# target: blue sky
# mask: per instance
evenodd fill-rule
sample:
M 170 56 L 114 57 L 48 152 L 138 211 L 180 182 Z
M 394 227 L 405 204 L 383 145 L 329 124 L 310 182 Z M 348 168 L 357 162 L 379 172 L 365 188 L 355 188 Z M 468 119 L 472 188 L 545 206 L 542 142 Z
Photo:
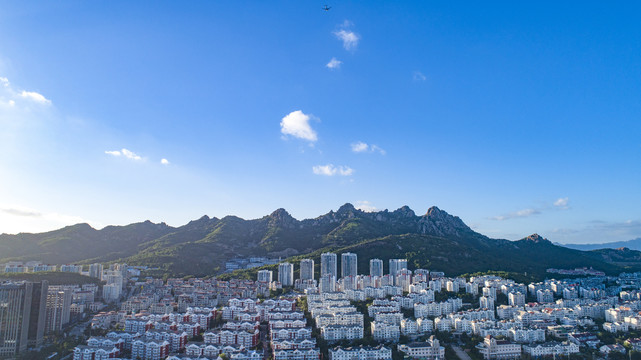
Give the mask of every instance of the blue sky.
M 37 232 L 85 221 L 96 227 L 150 220 L 177 226 L 204 215 L 257 218 L 282 206 L 298 219 L 318 216 L 348 201 L 364 209 L 394 209 L 407 204 L 420 215 L 434 205 L 460 217 L 475 230 L 492 237 L 518 239 L 535 232 L 557 242 L 599 242 L 625 240 L 641 236 L 641 32 L 640 4 L 472 2 L 327 2 L 331 11 L 322 11 L 323 1 L 265 2 L 157 2 L 153 3 L 59 1 L 53 2 L 3 1 L 0 25 L 0 233 Z

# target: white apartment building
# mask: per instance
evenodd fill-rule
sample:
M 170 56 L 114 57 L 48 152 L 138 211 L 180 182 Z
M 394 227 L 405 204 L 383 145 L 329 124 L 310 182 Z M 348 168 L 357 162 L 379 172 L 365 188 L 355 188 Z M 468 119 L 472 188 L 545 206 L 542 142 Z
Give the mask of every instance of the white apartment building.
M 375 321 L 371 321 L 371 329 L 373 338 L 378 341 L 398 341 L 400 337 L 400 326 L 391 324 L 389 324 Z
M 332 360 L 391 360 L 392 356 L 392 351 L 390 348 L 380 345 L 375 347 L 361 346 L 360 347 L 344 348 L 338 347 L 333 349 L 329 349 L 329 359 Z
M 320 328 L 321 332 L 321 336 L 327 341 L 348 340 L 354 340 L 363 338 L 363 332 L 364 330 L 362 325 L 328 325 Z
M 484 342 L 478 344 L 476 347 L 485 359 L 519 359 L 521 356 L 521 345 L 512 343 L 508 341 L 501 341 L 497 340 L 491 336 L 486 336 Z
M 414 359 L 439 360 L 445 359 L 445 349 L 433 335 L 425 342 L 416 342 L 402 345 L 398 345 L 398 350 L 402 352 L 407 356 Z
M 533 357 L 550 356 L 563 355 L 567 355 L 579 353 L 579 346 L 573 343 L 569 342 L 547 342 L 547 343 L 531 345 L 523 345 L 523 352 Z

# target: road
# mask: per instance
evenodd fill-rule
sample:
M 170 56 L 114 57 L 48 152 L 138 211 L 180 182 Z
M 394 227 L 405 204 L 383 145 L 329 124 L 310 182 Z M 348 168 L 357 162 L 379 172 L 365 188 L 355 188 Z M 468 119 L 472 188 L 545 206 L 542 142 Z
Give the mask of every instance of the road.
M 460 360 L 472 360 L 472 358 L 459 347 L 457 346 L 452 346 L 453 349 Z

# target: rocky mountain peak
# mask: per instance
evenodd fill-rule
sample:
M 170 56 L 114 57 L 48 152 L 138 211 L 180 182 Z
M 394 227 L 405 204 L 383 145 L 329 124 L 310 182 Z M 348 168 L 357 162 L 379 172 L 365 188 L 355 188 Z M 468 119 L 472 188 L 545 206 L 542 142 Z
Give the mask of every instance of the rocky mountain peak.
M 415 213 L 409 206 L 405 205 L 398 209 L 393 212 L 392 214 L 406 218 L 416 217 L 415 216 L 417 215 Z
M 337 214 L 348 214 L 357 211 L 355 207 L 350 203 L 347 203 L 343 205 L 338 209 Z
M 528 241 L 535 243 L 551 243 L 551 242 L 543 237 L 536 233 L 535 233 L 531 235 L 523 239 L 523 240 Z
M 433 206 L 428 209 L 427 213 L 418 220 L 419 233 L 425 234 L 429 234 L 446 237 L 448 236 L 461 237 L 466 232 L 472 231 L 459 217 L 451 215 L 435 206 Z
M 200 224 L 206 223 L 210 221 L 210 219 L 207 215 L 203 215 L 203 216 L 196 220 L 192 220 L 185 226 L 194 226 Z
M 279 208 L 273 212 L 269 215 L 270 223 L 276 225 L 284 227 L 292 227 L 297 220 L 290 215 L 285 209 Z

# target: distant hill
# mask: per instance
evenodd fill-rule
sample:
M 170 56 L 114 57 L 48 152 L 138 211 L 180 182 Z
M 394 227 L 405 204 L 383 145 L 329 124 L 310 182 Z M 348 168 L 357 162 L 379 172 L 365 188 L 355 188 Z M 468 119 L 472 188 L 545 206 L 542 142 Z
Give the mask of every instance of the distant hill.
M 424 267 L 453 275 L 478 271 L 497 270 L 544 275 L 547 267 L 568 268 L 589 266 L 611 273 L 633 268 L 641 268 L 632 255 L 627 256 L 625 261 L 599 253 L 579 251 L 556 245 L 536 234 L 518 241 L 489 238 L 472 230 L 461 219 L 435 207 L 431 207 L 424 215 L 416 215 L 407 205 L 394 211 L 364 212 L 347 203 L 338 209 L 312 219 L 296 220 L 283 208 L 258 219 L 246 220 L 231 215 L 220 219 L 205 216 L 176 228 L 164 224 L 155 224 L 148 221 L 124 226 L 111 226 L 97 231 L 84 223 L 41 234 L 0 235 L 0 263 L 10 260 L 40 260 L 47 263 L 96 262 L 122 261 L 134 265 L 145 265 L 159 268 L 164 272 L 174 275 L 218 275 L 227 260 L 236 257 L 267 256 L 295 260 L 307 257 L 318 258 L 323 251 L 351 251 L 358 254 L 360 272 L 367 272 L 369 258 L 408 258 L 411 268 Z
M 627 248 L 633 250 L 641 251 L 641 238 L 638 238 L 630 240 L 605 243 L 589 244 L 559 244 L 559 245 L 573 249 L 587 251 L 591 250 L 604 249 L 610 249 Z

